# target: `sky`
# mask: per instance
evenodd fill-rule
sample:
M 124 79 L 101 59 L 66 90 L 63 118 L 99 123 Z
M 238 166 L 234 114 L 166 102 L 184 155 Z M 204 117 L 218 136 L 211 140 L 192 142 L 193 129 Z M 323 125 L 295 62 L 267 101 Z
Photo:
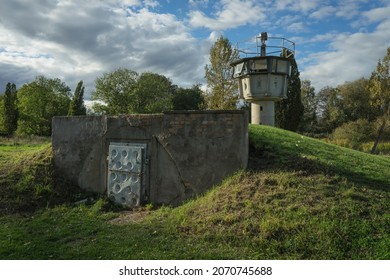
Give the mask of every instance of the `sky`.
M 209 60 L 210 47 L 221 36 L 227 37 L 233 46 L 256 36 L 262 32 L 268 32 L 268 36 L 284 37 L 296 43 L 296 58 L 302 79 L 309 79 L 317 91 L 326 86 L 335 86 L 364 77 L 368 78 L 390 45 L 390 0 L 215 0 L 164 0 L 158 1 L 146 0 L 0 0 L 0 92 L 4 92 L 7 82 L 14 82 L 18 88 L 32 81 L 39 75 L 51 78 L 59 78 L 74 91 L 78 81 L 84 80 L 86 100 L 90 99 L 90 95 L 94 88 L 96 78 L 119 68 L 127 68 L 140 73 L 148 71 L 168 76 L 173 83 L 183 87 L 190 87 L 196 83 L 206 84 L 204 77 L 204 69 Z

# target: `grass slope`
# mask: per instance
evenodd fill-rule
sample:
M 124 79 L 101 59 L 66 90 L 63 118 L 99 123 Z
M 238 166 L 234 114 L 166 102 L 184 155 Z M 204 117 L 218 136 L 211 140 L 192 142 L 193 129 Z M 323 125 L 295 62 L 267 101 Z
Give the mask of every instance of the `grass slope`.
M 0 216 L 0 258 L 7 259 L 390 259 L 390 198 L 389 194 L 390 178 L 390 158 L 370 155 L 328 144 L 279 129 L 261 126 L 250 126 L 250 158 L 248 170 L 238 172 L 204 195 L 175 208 L 164 207 L 151 211 L 144 220 L 120 224 L 111 222 L 121 214 L 113 210 L 105 200 L 100 199 L 91 205 L 79 205 L 65 204 L 51 208 L 44 207 L 30 215 L 21 216 L 16 214 Z M 9 161 L 0 147 L 0 173 Z M 13 180 L 14 170 L 0 180 Z M 22 171 L 20 180 L 26 175 Z
M 52 163 L 52 151 L 50 143 L 43 141 L 34 142 L 31 144 L 21 143 L 14 143 L 3 139 L 0 143 L 0 214 L 8 214 L 16 212 L 20 214 L 26 213 L 30 213 L 38 209 L 48 207 L 71 200 L 72 198 L 80 193 L 77 188 L 69 184 L 55 172 Z

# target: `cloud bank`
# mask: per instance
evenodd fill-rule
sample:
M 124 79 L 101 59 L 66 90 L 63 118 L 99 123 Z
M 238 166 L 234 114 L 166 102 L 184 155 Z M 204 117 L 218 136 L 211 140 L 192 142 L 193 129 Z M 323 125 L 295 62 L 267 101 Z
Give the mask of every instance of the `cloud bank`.
M 297 57 L 302 79 L 310 79 L 317 90 L 326 85 L 335 86 L 346 81 L 369 75 L 374 69 L 378 59 L 383 57 L 390 42 L 390 3 L 385 1 L 347 0 L 342 1 L 294 0 L 261 1 L 249 0 L 191 0 L 187 1 L 119 0 L 100 1 L 50 0 L 27 1 L 23 0 L 5 0 L 1 2 L 0 17 L 0 93 L 4 90 L 6 83 L 12 80 L 18 87 L 40 75 L 60 78 L 73 89 L 79 80 L 84 80 L 88 97 L 94 86 L 94 80 L 103 74 L 121 67 L 129 68 L 138 72 L 150 71 L 165 75 L 178 85 L 189 86 L 195 83 L 204 83 L 204 66 L 208 62 L 209 48 L 222 33 L 233 43 L 266 31 L 272 34 L 295 40 L 297 44 Z

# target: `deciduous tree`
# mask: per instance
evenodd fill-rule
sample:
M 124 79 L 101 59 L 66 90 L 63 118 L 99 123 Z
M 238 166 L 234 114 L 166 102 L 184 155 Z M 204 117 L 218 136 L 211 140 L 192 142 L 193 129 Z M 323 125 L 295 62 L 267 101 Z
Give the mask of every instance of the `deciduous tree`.
M 128 109 L 129 113 L 160 113 L 165 111 L 172 110 L 172 102 L 173 94 L 175 87 L 170 80 L 166 77 L 162 75 L 150 72 L 146 72 L 141 74 L 138 79 L 132 95 L 133 99 L 129 102 Z
M 374 121 L 378 116 L 379 111 L 375 107 L 370 104 L 371 95 L 368 88 L 369 80 L 361 78 L 351 82 L 347 82 L 337 87 L 341 103 L 340 111 L 341 109 L 342 111 L 344 122 L 352 122 L 356 121 L 360 119 L 365 119 L 369 121 Z
M 92 100 L 99 100 L 105 103 L 103 104 L 99 104 L 93 108 L 100 113 L 103 113 L 111 115 L 115 115 L 128 113 L 131 102 L 133 102 L 134 98 L 134 90 L 137 82 L 138 74 L 134 71 L 125 68 L 121 68 L 112 72 L 106 73 L 100 77 L 96 79 L 95 84 L 95 90 L 92 94 Z
M 303 80 L 301 83 L 301 101 L 304 109 L 303 112 L 301 121 L 299 127 L 299 131 L 310 132 L 315 132 L 317 123 L 317 98 L 315 94 L 315 88 L 311 84 L 311 80 Z
M 342 111 L 342 104 L 338 89 L 333 87 L 326 86 L 319 91 L 318 96 L 318 124 L 320 132 L 325 133 L 330 133 L 336 128 L 345 122 Z
M 49 79 L 39 75 L 34 81 L 21 87 L 17 94 L 19 115 L 17 132 L 21 134 L 51 136 L 51 131 L 52 117 L 57 116 L 66 116 L 69 108 L 70 100 L 70 88 L 59 79 Z
M 382 60 L 379 60 L 376 69 L 372 74 L 370 79 L 369 88 L 372 95 L 372 105 L 378 107 L 380 111 L 380 115 L 381 124 L 376 137 L 374 144 L 372 148 L 371 153 L 376 153 L 376 149 L 387 123 L 390 118 L 390 61 L 390 46 L 387 50 L 387 53 Z
M 199 110 L 203 108 L 204 102 L 204 98 L 202 92 L 202 91 L 199 86 L 200 85 L 194 85 L 193 87 L 188 89 L 182 88 L 177 88 L 174 93 L 173 99 L 172 101 L 174 110 Z
M 236 109 L 239 97 L 237 85 L 237 81 L 232 78 L 232 68 L 230 63 L 235 57 L 231 44 L 228 39 L 221 36 L 210 49 L 210 64 L 205 66 L 205 76 L 209 90 L 205 98 L 206 104 L 208 109 Z

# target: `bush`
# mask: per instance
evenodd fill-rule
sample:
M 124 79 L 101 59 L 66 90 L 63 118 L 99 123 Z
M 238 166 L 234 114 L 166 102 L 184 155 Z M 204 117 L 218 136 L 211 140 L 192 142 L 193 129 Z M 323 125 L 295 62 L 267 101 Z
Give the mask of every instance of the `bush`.
M 390 155 L 390 142 L 379 142 L 378 146 L 377 147 L 377 153 L 380 155 Z M 372 141 L 367 143 L 366 143 L 362 145 L 362 151 L 369 153 L 370 153 L 372 148 L 374 144 L 374 142 Z
M 362 150 L 362 145 L 367 142 L 375 140 L 374 139 L 375 128 L 374 124 L 365 119 L 359 119 L 359 120 L 343 124 L 343 125 L 335 129 L 331 136 L 332 143 L 339 145 L 358 150 Z

